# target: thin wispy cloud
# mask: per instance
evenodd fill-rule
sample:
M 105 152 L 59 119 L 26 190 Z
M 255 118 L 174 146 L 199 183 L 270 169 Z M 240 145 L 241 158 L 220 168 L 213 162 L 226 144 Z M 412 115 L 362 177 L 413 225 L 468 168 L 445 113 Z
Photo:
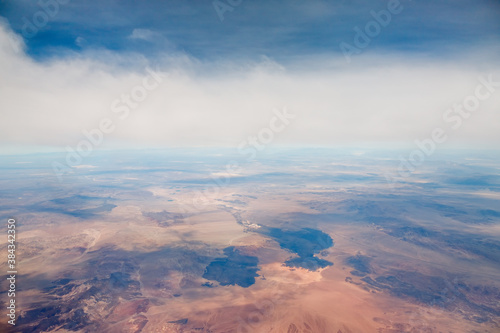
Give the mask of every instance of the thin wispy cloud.
M 131 39 L 141 39 L 147 41 L 152 42 L 161 38 L 161 35 L 151 30 L 147 29 L 140 29 L 138 28 L 133 30 L 129 37 Z

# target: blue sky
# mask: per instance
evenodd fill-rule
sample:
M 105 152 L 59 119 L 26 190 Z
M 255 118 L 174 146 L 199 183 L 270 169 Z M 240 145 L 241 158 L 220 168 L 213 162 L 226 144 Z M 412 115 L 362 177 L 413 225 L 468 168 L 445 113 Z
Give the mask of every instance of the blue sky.
M 442 128 L 449 139 L 441 145 L 497 147 L 500 140 L 500 87 L 496 87 L 470 114 L 453 108 L 471 99 L 484 80 L 500 83 L 500 3 L 496 1 L 430 1 L 402 0 L 386 26 L 376 23 L 372 12 L 386 11 L 398 1 L 342 1 L 302 0 L 280 1 L 220 0 L 219 4 L 233 4 L 221 20 L 212 1 L 137 1 L 20 0 L 0 2 L 0 153 L 64 151 L 87 139 L 84 133 L 97 128 L 102 120 L 111 119 L 113 127 L 93 149 L 196 146 L 238 147 L 266 130 L 278 110 L 286 109 L 296 116 L 282 131 L 274 133 L 270 145 L 313 145 L 326 146 L 399 144 L 414 148 L 415 141 L 428 139 L 436 128 Z M 126 97 L 145 89 L 144 82 L 150 87 L 144 100 L 126 106 Z M 358 29 L 365 31 L 376 24 L 366 44 L 360 45 Z M 358 46 L 357 52 L 346 57 L 340 45 Z M 57 1 L 60 7 L 51 14 L 53 4 Z M 151 71 L 157 72 L 160 81 L 151 76 Z
M 254 1 L 244 0 L 232 10 L 224 13 L 224 19 L 221 23 L 212 1 L 189 0 L 175 1 L 114 1 L 106 0 L 95 2 L 73 0 L 60 6 L 60 11 L 33 37 L 26 40 L 29 54 L 35 57 L 58 55 L 65 49 L 80 52 L 85 49 L 106 49 L 122 52 L 134 52 L 154 57 L 165 52 L 182 52 L 199 59 L 250 58 L 264 55 L 282 61 L 306 55 L 340 52 L 339 45 L 342 41 L 350 43 L 355 35 L 353 28 L 357 26 L 363 28 L 372 18 L 370 11 L 377 12 L 387 8 L 388 1 L 343 0 L 333 1 L 311 0 L 271 1 Z M 475 1 L 458 0 L 454 1 L 417 1 L 401 0 L 402 12 L 393 16 L 391 22 L 370 44 L 372 50 L 419 52 L 436 56 L 454 52 L 461 48 L 468 48 L 500 40 L 500 3 L 496 1 L 479 0 Z M 23 18 L 33 21 L 33 15 L 42 8 L 37 1 L 1 1 L 0 14 L 9 21 L 13 30 L 20 33 L 26 24 Z M 149 31 L 150 39 L 130 39 L 135 28 Z

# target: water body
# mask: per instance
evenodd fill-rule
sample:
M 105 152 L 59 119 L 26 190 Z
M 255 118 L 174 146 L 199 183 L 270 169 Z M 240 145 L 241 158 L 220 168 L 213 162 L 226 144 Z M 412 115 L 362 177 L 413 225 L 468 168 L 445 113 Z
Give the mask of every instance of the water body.
M 237 248 L 231 246 L 224 249 L 224 253 L 227 257 L 215 258 L 207 267 L 203 276 L 204 279 L 217 281 L 221 286 L 234 285 L 238 285 L 245 288 L 255 284 L 255 277 L 260 276 L 257 274 L 258 268 L 258 258 L 254 256 L 241 255 Z
M 299 267 L 314 271 L 318 269 L 333 265 L 333 263 L 329 261 L 315 257 L 316 254 L 335 245 L 330 236 L 320 230 L 308 228 L 305 228 L 297 230 L 284 230 L 277 228 L 265 227 L 261 227 L 258 232 L 272 238 L 278 242 L 281 248 L 286 249 L 298 255 L 298 257 L 286 261 L 285 265 L 289 267 Z

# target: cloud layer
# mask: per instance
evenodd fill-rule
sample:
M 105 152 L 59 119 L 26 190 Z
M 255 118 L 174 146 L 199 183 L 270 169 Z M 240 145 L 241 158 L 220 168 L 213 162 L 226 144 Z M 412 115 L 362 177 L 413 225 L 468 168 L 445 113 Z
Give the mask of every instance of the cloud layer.
M 439 127 L 449 130 L 451 143 L 471 143 L 495 146 L 500 140 L 500 87 L 469 116 L 457 130 L 451 130 L 451 123 L 443 120 L 443 113 L 455 103 L 460 103 L 476 89 L 479 77 L 491 75 L 496 82 L 500 81 L 500 68 L 493 49 L 480 49 L 452 58 L 438 59 L 394 53 L 388 54 L 366 52 L 347 64 L 343 56 L 338 54 L 305 57 L 285 64 L 266 57 L 253 61 L 203 61 L 179 52 L 156 59 L 154 63 L 135 53 L 120 54 L 109 51 L 91 51 L 35 62 L 22 48 L 22 39 L 4 23 L 0 29 L 0 107 L 1 113 L 0 136 L 3 152 L 12 152 L 8 147 L 45 146 L 63 150 L 65 146 L 74 146 L 84 137 L 82 131 L 97 128 L 103 118 L 110 118 L 116 126 L 113 131 L 105 135 L 104 142 L 99 148 L 120 147 L 223 146 L 234 147 L 268 125 L 275 109 L 286 108 L 297 117 L 284 131 L 275 136 L 274 145 L 324 145 L 382 143 L 408 143 L 429 137 L 434 128 Z M 154 84 L 146 68 L 161 71 L 161 84 L 147 92 L 147 96 L 123 119 L 112 108 L 123 104 L 127 94 L 139 94 L 145 79 Z

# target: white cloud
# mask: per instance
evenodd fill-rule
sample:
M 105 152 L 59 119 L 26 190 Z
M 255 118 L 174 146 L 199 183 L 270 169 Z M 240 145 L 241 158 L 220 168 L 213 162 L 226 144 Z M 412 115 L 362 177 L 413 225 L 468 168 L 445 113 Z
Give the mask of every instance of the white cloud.
M 75 44 L 80 47 L 83 47 L 87 45 L 87 40 L 84 38 L 80 36 L 75 39 Z
M 377 57 L 368 53 L 355 59 L 349 66 L 339 57 L 323 58 L 283 65 L 266 58 L 254 64 L 228 63 L 209 63 L 182 56 L 165 58 L 159 67 L 167 74 L 160 86 L 149 95 L 127 119 L 120 122 L 110 108 L 112 102 L 142 82 L 146 73 L 136 68 L 127 68 L 111 63 L 109 54 L 103 60 L 96 54 L 82 54 L 77 57 L 35 62 L 21 50 L 14 50 L 9 39 L 10 30 L 4 26 L 0 30 L 0 142 L 3 147 L 42 146 L 60 147 L 73 146 L 83 138 L 82 130 L 96 128 L 103 117 L 109 117 L 116 121 L 116 130 L 106 136 L 104 148 L 112 145 L 127 147 L 132 144 L 146 146 L 213 145 L 236 146 L 250 135 L 255 135 L 273 116 L 272 109 L 286 106 L 296 117 L 292 124 L 275 138 L 274 144 L 309 144 L 328 145 L 369 142 L 406 142 L 411 145 L 415 139 L 427 138 L 435 127 L 451 127 L 442 120 L 443 112 L 454 103 L 473 93 L 480 75 L 493 73 L 495 80 L 500 81 L 499 63 L 487 62 L 483 54 L 480 63 L 473 55 L 466 60 L 444 61 L 393 56 Z M 481 104 L 480 109 L 470 116 L 457 131 L 450 131 L 450 143 L 471 141 L 482 144 L 497 144 L 500 140 L 500 88 L 492 97 Z
M 136 29 L 138 28 L 134 29 L 129 37 L 129 38 L 134 39 L 140 39 L 152 42 L 156 39 L 162 38 L 160 37 L 162 36 L 158 33 L 148 29 Z

